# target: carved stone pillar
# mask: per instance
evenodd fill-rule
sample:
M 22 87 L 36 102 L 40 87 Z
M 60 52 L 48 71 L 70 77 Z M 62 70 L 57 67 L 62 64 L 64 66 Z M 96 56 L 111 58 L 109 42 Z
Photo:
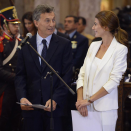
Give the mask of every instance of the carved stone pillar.
M 94 35 L 94 32 L 92 31 L 92 27 L 94 23 L 95 16 L 100 10 L 100 6 L 101 0 L 79 0 L 79 16 L 82 16 L 86 18 L 87 22 L 87 26 L 85 30 L 86 33 Z

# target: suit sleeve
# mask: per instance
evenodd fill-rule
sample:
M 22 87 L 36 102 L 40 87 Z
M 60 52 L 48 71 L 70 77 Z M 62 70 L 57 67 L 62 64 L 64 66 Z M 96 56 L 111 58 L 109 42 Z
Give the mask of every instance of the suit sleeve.
M 111 71 L 109 79 L 105 85 L 103 86 L 108 93 L 111 93 L 114 88 L 118 87 L 119 84 L 121 79 L 122 79 L 122 76 L 126 70 L 127 66 L 127 54 L 128 50 L 127 47 L 123 46 L 125 47 L 122 48 L 118 51 L 114 61 L 114 65 L 112 71 Z
M 70 45 L 71 45 L 70 41 L 67 41 L 69 42 L 65 44 L 65 49 L 64 47 L 63 53 L 62 66 L 61 64 L 62 68 L 61 78 L 62 76 L 62 78 L 67 84 L 69 86 L 71 85 L 72 73 L 73 73 L 72 70 L 72 50 Z M 63 102 L 67 100 L 68 92 L 68 88 L 61 82 L 60 81 L 58 88 L 56 88 L 53 94 L 53 100 L 59 105 L 65 104 Z
M 26 72 L 25 65 L 23 57 L 23 53 L 22 50 L 19 50 L 18 54 L 18 58 L 16 70 L 15 84 L 16 90 L 16 94 L 19 101 L 21 98 L 26 98 Z

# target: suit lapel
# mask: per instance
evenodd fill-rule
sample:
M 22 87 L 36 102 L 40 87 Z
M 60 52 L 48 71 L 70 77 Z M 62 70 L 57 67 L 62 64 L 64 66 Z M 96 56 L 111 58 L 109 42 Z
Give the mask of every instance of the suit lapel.
M 41 72 L 40 62 L 39 61 L 39 57 L 34 50 L 30 47 L 29 46 L 29 50 L 36 65 L 39 71 Z M 34 35 L 30 41 L 30 43 L 35 49 L 37 51 L 36 38 L 36 34 L 35 37 Z
M 48 62 L 49 64 L 49 62 L 56 50 L 58 46 L 58 40 L 56 35 L 54 34 L 52 34 L 52 36 L 49 47 L 47 51 L 46 57 L 45 58 L 46 62 Z M 43 72 L 46 66 L 46 64 L 44 64 L 42 71 Z
M 104 66 L 109 60 L 113 53 L 116 47 L 117 43 L 117 42 L 115 38 L 116 37 L 114 37 L 109 47 L 103 57 L 101 63 L 98 68 L 96 72 L 96 73 L 95 77 L 97 77 L 98 74 Z

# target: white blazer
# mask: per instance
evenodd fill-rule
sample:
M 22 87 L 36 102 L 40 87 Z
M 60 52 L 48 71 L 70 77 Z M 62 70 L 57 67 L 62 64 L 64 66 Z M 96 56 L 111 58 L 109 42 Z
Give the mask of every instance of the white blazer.
M 123 74 L 126 70 L 127 66 L 127 54 L 128 50 L 127 47 L 119 43 L 114 37 L 110 45 L 102 59 L 101 63 L 97 69 L 96 72 L 93 84 L 93 85 L 94 86 L 89 88 L 93 88 L 93 94 L 94 94 L 101 89 L 100 88 L 104 87 L 105 89 L 109 94 L 108 94 L 101 98 L 95 101 L 94 102 L 94 108 L 98 111 L 105 111 L 114 109 L 118 109 L 118 90 L 117 88 L 119 84 Z M 83 86 L 83 99 L 87 99 L 86 96 L 88 93 L 88 79 L 92 62 L 94 59 L 102 43 L 102 41 L 95 41 L 97 42 L 92 42 L 87 53 L 84 63 L 80 70 L 80 72 L 78 76 L 77 85 L 77 89 Z

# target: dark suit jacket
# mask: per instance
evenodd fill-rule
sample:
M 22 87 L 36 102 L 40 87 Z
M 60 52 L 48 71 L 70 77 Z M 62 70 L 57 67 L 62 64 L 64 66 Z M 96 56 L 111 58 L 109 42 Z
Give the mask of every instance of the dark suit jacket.
M 65 38 L 70 40 L 69 36 L 58 31 L 57 30 L 57 35 Z
M 88 39 L 82 35 L 80 34 L 76 31 L 76 32 L 72 38 L 71 39 L 72 46 L 73 58 L 73 66 L 76 68 L 74 69 L 79 68 L 83 65 L 84 60 L 88 50 Z
M 45 104 L 50 98 L 50 84 L 51 84 L 50 80 L 50 76 L 48 76 L 45 80 L 44 78 L 46 75 L 50 70 L 45 64 L 43 69 L 41 72 L 41 69 L 38 57 L 36 53 L 28 46 L 30 45 L 26 45 L 19 51 L 18 56 L 18 62 L 16 72 L 16 80 L 15 78 L 16 91 L 18 99 L 19 100 L 22 98 L 27 98 L 31 103 L 36 104 L 40 104 L 41 102 L 41 97 L 42 95 L 43 104 Z M 45 60 L 57 71 L 59 72 L 59 74 L 68 85 L 70 85 L 72 76 L 72 58 L 70 42 L 69 40 L 65 39 L 54 34 L 53 33 L 51 40 L 46 56 Z M 54 111 L 53 116 L 56 117 L 62 116 L 64 115 L 64 111 L 67 100 L 68 89 L 65 86 L 57 77 L 54 73 L 53 78 L 53 99 L 57 104 L 56 110 Z M 29 39 L 29 41 L 33 47 L 37 50 L 36 41 L 36 35 Z M 26 116 L 30 116 L 35 115 L 35 111 L 24 111 L 23 115 Z M 47 112 L 48 116 L 49 115 L 51 113 Z

